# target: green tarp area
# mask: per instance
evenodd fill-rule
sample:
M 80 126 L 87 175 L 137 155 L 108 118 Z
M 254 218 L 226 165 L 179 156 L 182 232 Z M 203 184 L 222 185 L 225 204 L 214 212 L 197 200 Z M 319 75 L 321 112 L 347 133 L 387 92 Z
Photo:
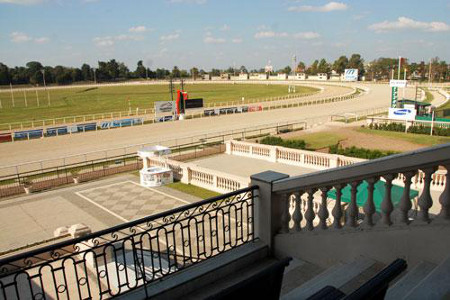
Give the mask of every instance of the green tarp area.
M 381 180 L 375 183 L 373 196 L 375 207 L 377 212 L 381 212 L 381 204 L 384 198 L 385 194 L 385 182 Z M 357 207 L 363 207 L 366 202 L 368 195 L 368 189 L 367 191 L 368 183 L 364 180 L 357 188 L 357 192 L 356 196 L 357 200 Z M 404 188 L 397 185 L 393 185 L 391 191 L 391 197 L 394 208 L 399 204 L 403 193 Z M 351 186 L 347 185 L 346 187 L 342 189 L 341 202 L 351 203 Z M 332 188 L 327 194 L 329 198 L 336 200 L 336 190 Z M 410 200 L 418 196 L 418 191 L 410 189 Z

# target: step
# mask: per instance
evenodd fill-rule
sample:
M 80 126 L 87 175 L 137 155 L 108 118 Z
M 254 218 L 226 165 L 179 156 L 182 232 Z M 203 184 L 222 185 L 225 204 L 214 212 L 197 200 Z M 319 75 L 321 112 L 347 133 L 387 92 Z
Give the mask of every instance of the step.
M 286 267 L 283 278 L 281 293 L 282 296 L 288 293 L 292 290 L 300 286 L 311 279 L 320 274 L 325 270 L 318 266 L 311 263 L 294 258 L 290 263 L 288 267 Z
M 420 282 L 402 299 L 412 300 L 419 299 L 446 299 L 450 298 L 450 256 L 438 265 Z
M 391 287 L 388 290 L 385 297 L 386 300 L 395 300 L 400 299 L 410 292 L 413 288 L 423 280 L 437 265 L 429 262 L 424 261 L 419 263 L 415 267 L 410 270 L 406 272 L 406 274 L 402 277 Z
M 161 281 L 154 282 L 147 285 L 147 294 L 149 298 L 156 299 L 177 299 L 213 282 L 218 278 L 224 277 L 263 259 L 268 256 L 268 247 L 262 241 L 256 241 L 245 244 L 225 252 L 163 278 Z M 123 299 L 146 299 L 146 294 L 143 286 L 137 289 L 121 295 L 116 298 Z
M 334 265 L 327 269 L 322 273 L 295 289 L 280 298 L 284 300 L 305 299 L 312 295 L 321 289 L 328 285 L 339 288 L 345 285 L 365 271 L 373 266 L 377 262 L 369 258 L 361 257 L 349 263 L 339 263 Z
M 242 284 L 251 280 L 256 276 L 269 268 L 275 267 L 280 261 L 272 258 L 266 258 L 257 262 L 223 278 L 220 278 L 216 281 L 190 294 L 183 296 L 183 299 L 188 300 L 206 299 L 227 298 L 227 292 Z

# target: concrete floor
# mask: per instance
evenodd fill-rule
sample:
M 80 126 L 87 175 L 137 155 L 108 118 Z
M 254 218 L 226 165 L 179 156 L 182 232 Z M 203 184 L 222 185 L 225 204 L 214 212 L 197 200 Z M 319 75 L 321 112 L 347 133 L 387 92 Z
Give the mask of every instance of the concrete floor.
M 274 163 L 262 160 L 238 156 L 223 154 L 216 155 L 191 161 L 201 167 L 207 168 L 242 177 L 249 177 L 254 174 L 270 170 L 294 176 L 310 173 L 318 171 L 317 170 L 289 165 L 280 163 Z
M 132 220 L 165 211 L 201 200 L 197 198 L 166 187 L 162 187 L 151 189 L 137 185 L 138 177 L 128 174 L 107 179 L 75 185 L 55 190 L 7 199 L 0 202 L 0 252 L 25 246 L 53 238 L 53 233 L 56 228 L 63 226 L 69 226 L 79 223 L 84 223 L 94 232 Z

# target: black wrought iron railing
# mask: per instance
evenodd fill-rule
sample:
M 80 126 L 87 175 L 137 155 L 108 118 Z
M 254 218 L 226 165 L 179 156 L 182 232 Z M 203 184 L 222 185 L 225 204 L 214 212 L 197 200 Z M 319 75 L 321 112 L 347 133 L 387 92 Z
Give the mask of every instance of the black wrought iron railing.
M 0 260 L 0 299 L 106 299 L 146 285 L 214 256 L 254 240 L 254 203 L 256 186 L 236 191 L 123 224 L 82 237 L 62 242 Z

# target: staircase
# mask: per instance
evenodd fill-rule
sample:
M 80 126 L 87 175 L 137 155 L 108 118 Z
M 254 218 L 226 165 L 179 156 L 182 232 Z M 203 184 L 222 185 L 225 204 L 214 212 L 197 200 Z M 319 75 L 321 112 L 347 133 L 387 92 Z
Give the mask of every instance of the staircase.
M 338 263 L 324 270 L 307 262 L 296 259 L 292 261 L 291 266 L 286 269 L 283 280 L 281 299 L 285 300 L 298 299 L 306 299 L 319 291 L 326 286 L 332 286 L 338 289 L 348 296 L 353 292 L 383 269 L 385 265 L 372 259 L 364 257 L 360 257 L 346 263 Z M 387 300 L 396 300 L 403 299 L 407 300 L 420 299 L 449 299 L 450 295 L 450 256 L 438 265 L 424 261 L 409 269 L 402 273 L 388 289 L 385 298 Z M 310 270 L 322 270 L 316 274 Z M 298 283 L 296 287 L 295 282 Z

